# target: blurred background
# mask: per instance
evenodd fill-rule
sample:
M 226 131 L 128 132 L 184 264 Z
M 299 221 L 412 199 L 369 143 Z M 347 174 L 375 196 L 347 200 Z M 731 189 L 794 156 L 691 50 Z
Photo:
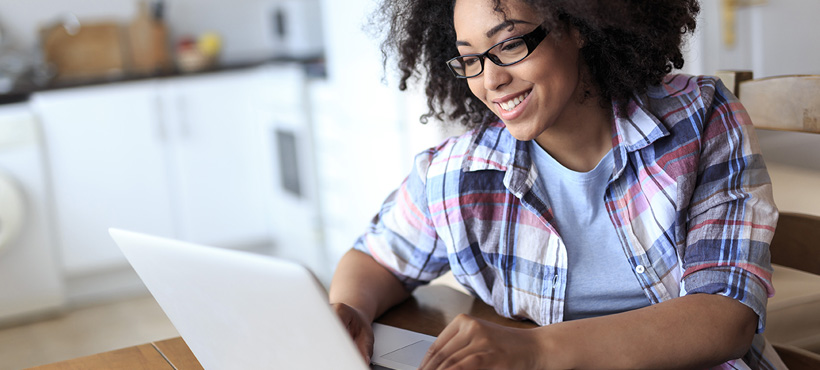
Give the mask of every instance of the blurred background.
M 375 0 L 0 0 L 0 368 L 22 368 L 176 335 L 106 232 L 112 226 L 206 244 L 284 257 L 306 264 L 327 285 L 336 262 L 366 228 L 383 200 L 409 172 L 414 154 L 462 130 L 439 122 L 419 123 L 427 102 L 417 85 L 400 93 L 393 68 L 383 68 L 378 42 L 367 25 Z M 696 35 L 687 43 L 684 73 L 711 74 L 724 69 L 753 71 L 756 78 L 787 74 L 820 74 L 820 25 L 816 23 L 820 2 L 799 0 L 705 0 Z M 784 210 L 820 215 L 820 198 L 811 191 L 820 188 L 820 140 L 817 135 L 759 130 L 760 142 L 773 179 L 777 204 Z

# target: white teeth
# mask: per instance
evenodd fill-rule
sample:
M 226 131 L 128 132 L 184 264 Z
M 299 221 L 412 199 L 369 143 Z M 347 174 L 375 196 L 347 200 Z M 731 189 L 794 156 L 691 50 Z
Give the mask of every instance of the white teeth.
M 506 102 L 502 102 L 498 104 L 506 111 L 509 111 L 513 109 L 518 105 L 528 96 L 528 92 L 527 92 Z

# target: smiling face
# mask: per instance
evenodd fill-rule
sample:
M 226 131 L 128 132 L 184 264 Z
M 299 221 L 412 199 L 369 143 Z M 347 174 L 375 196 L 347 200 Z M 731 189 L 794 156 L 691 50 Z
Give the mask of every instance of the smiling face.
M 582 108 L 577 94 L 581 88 L 579 68 L 579 37 L 576 32 L 563 32 L 559 40 L 549 34 L 527 58 L 516 64 L 503 67 L 495 65 L 488 58 L 484 62 L 484 71 L 480 75 L 467 79 L 470 91 L 504 121 L 509 131 L 516 139 L 524 141 L 535 139 L 543 135 L 548 128 L 567 126 Z M 506 23 L 503 14 L 493 10 L 492 0 L 457 0 L 454 9 L 454 25 L 457 37 L 457 45 L 460 55 L 482 53 L 500 41 L 529 33 L 539 26 L 541 22 L 533 9 L 517 0 L 502 0 L 506 13 Z

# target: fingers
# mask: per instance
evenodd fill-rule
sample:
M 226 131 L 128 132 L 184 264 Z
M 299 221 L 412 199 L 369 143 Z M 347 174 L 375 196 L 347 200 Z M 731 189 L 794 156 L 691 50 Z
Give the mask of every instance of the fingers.
M 491 365 L 493 362 L 489 352 L 472 352 L 466 349 L 464 349 L 454 354 L 440 365 L 439 369 L 456 370 L 479 369 L 486 369 L 497 368 Z
M 450 349 L 444 349 L 438 354 L 442 357 L 435 356 L 431 361 L 428 368 L 431 369 L 446 369 L 450 370 L 457 369 L 487 369 L 490 362 L 486 362 L 489 352 L 475 352 L 482 350 L 474 348 L 470 344 L 457 348 L 452 352 L 448 352 Z M 444 353 L 451 353 L 445 356 Z
M 372 327 L 370 323 L 366 321 L 360 311 L 350 306 L 340 303 L 330 305 L 347 330 L 357 348 L 364 359 L 369 365 L 372 354 L 374 341 Z
M 456 317 L 442 332 L 437 339 L 429 349 L 422 362 L 420 369 L 437 369 L 446 364 L 451 364 L 457 361 L 455 356 L 461 352 L 462 355 L 470 352 L 464 348 L 469 347 L 473 337 L 469 334 L 476 326 L 481 324 L 471 317 L 462 314 Z
M 460 315 L 445 328 L 426 354 L 420 369 L 494 369 L 498 368 L 509 369 L 533 369 L 536 362 L 532 359 L 540 353 L 538 346 L 532 339 L 529 330 L 508 328 L 464 315 Z
M 362 333 L 358 336 L 354 337 L 354 341 L 360 353 L 365 360 L 368 365 L 371 359 L 374 345 L 374 338 L 372 333 L 372 329 L 368 326 L 367 333 Z
M 432 345 L 428 349 L 423 359 L 419 369 L 435 369 L 441 361 L 439 357 L 442 349 L 447 342 L 448 344 L 458 331 L 458 327 L 455 323 L 460 319 L 461 315 L 459 315 L 449 324 L 445 328 L 439 335 Z

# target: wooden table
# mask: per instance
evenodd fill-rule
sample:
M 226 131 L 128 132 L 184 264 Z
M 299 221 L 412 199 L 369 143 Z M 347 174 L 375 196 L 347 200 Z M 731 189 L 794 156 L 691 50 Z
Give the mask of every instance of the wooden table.
M 109 369 L 113 370 L 122 369 L 146 370 L 163 369 L 193 370 L 203 368 L 180 336 L 171 339 L 145 344 L 59 362 L 32 368 L 39 370 L 70 370 Z
M 430 335 L 437 336 L 449 322 L 462 313 L 507 326 L 527 328 L 535 327 L 534 323 L 509 320 L 498 315 L 491 307 L 478 300 L 446 286 L 434 285 L 419 287 L 410 299 L 390 310 L 377 320 L 378 322 Z M 161 369 L 193 370 L 203 369 L 181 337 L 170 339 L 50 364 L 34 368 L 38 370 L 123 369 L 135 370 L 142 369 L 150 370 Z M 820 356 L 809 352 L 792 347 L 775 345 L 776 349 L 790 369 L 820 369 Z
M 534 324 L 521 323 L 509 320 L 495 314 L 492 308 L 470 296 L 445 286 L 433 285 L 418 288 L 412 297 L 405 302 L 389 311 L 377 320 L 381 323 L 436 336 L 454 317 L 461 313 L 466 313 L 492 321 L 517 326 L 533 326 Z M 203 369 L 182 338 L 178 337 L 170 339 L 68 360 L 33 368 L 39 370 L 121 369 L 138 370 L 171 369 L 186 370 Z

